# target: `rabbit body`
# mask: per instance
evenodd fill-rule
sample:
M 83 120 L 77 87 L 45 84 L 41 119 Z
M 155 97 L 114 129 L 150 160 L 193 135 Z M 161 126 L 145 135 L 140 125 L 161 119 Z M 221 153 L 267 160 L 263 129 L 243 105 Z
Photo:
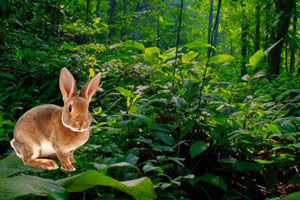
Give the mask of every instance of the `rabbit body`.
M 18 121 L 14 130 L 14 138 L 11 142 L 11 145 L 19 157 L 23 159 L 24 164 L 50 170 L 58 168 L 58 166 L 53 160 L 45 158 L 57 158 L 60 160 L 62 169 L 70 171 L 74 171 L 75 169 L 72 163 L 74 163 L 73 153 L 75 149 L 87 142 L 89 135 L 89 128 L 91 121 L 91 115 L 88 110 L 88 105 L 92 96 L 96 91 L 99 84 L 101 74 L 100 73 L 87 83 L 83 88 L 79 96 L 76 95 L 75 80 L 69 71 L 64 67 L 61 72 L 60 83 L 60 88 L 63 94 L 64 100 L 64 107 L 60 107 L 55 105 L 49 104 L 38 106 L 26 112 Z

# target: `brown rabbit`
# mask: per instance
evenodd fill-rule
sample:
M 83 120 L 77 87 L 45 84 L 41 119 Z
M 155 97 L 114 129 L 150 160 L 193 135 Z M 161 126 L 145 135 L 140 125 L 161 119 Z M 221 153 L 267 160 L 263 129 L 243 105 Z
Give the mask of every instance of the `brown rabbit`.
M 44 158 L 57 158 L 60 160 L 62 169 L 70 171 L 74 171 L 75 169 L 72 163 L 74 163 L 73 153 L 76 148 L 84 144 L 89 139 L 89 128 L 91 121 L 91 115 L 88 110 L 89 102 L 97 90 L 100 81 L 101 73 L 98 73 L 95 77 L 85 84 L 78 97 L 76 93 L 76 86 L 74 78 L 68 69 L 62 68 L 60 75 L 59 85 L 63 96 L 64 103 L 64 107 L 49 104 L 38 106 L 26 112 L 18 121 L 14 130 L 14 138 L 11 142 L 11 145 L 19 157 L 23 159 L 24 164 L 27 165 L 43 168 L 49 170 L 58 169 L 57 165 L 53 160 Z

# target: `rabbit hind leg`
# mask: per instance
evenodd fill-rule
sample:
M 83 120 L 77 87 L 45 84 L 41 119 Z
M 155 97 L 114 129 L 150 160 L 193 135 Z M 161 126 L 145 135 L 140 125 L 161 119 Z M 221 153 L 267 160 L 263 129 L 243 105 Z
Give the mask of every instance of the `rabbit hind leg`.
M 42 159 L 38 158 L 40 155 L 41 148 L 39 146 L 35 145 L 28 145 L 24 144 L 22 149 L 22 153 L 24 164 L 27 165 L 41 168 L 49 170 L 54 170 L 58 168 L 58 166 L 53 160 L 47 159 Z

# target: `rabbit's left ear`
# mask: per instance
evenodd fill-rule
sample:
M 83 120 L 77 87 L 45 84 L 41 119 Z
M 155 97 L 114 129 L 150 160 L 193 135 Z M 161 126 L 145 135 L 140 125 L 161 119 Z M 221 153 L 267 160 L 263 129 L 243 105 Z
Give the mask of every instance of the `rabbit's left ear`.
M 92 97 L 95 93 L 96 92 L 100 82 L 101 74 L 102 73 L 98 73 L 95 77 L 86 83 L 82 89 L 81 88 L 80 95 L 78 95 L 86 99 L 88 103 L 90 102 Z

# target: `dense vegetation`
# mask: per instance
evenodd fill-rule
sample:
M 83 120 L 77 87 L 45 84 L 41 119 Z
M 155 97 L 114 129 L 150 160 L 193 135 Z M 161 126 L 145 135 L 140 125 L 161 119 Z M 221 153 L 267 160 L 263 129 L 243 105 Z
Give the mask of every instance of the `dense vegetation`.
M 300 99 L 299 2 L 295 0 L 189 0 L 135 0 L 1 0 L 0 39 L 0 152 L 0 199 L 39 199 L 43 196 L 56 199 L 228 199 L 300 199 L 300 155 Z M 51 103 L 63 106 L 58 84 L 59 73 L 62 66 L 70 69 L 80 87 L 97 72 L 102 71 L 101 85 L 90 106 L 94 121 L 91 128 L 89 142 L 75 151 L 76 173 L 62 170 L 47 171 L 25 166 L 14 153 L 9 143 L 13 136 L 13 130 L 17 120 L 26 111 L 38 105 Z

